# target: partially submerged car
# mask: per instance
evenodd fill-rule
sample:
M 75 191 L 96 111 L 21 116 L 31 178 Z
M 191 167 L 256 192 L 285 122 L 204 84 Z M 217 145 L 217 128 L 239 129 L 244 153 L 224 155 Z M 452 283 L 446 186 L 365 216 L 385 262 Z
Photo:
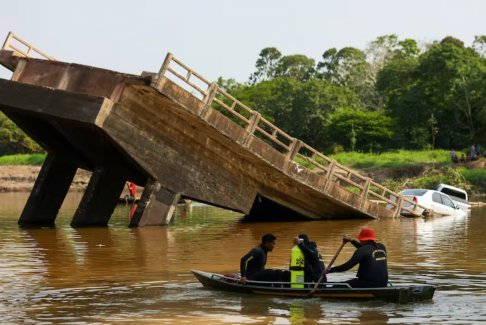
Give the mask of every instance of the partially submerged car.
M 420 215 L 427 216 L 431 214 L 435 215 L 465 216 L 468 212 L 463 210 L 456 204 L 453 201 L 448 195 L 435 190 L 423 189 L 408 189 L 400 192 L 402 196 L 412 200 L 416 204 L 425 208 L 422 208 L 415 206 L 411 203 L 404 201 L 402 206 L 409 209 L 414 209 L 414 212 Z M 405 216 L 413 215 L 408 211 L 402 208 L 401 214 Z

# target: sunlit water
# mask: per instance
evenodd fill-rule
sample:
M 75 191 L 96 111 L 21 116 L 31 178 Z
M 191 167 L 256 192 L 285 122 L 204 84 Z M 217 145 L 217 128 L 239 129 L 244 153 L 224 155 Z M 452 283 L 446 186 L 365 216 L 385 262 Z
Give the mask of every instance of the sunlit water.
M 86 324 L 185 324 L 355 324 L 405 323 L 470 324 L 486 322 L 486 209 L 474 209 L 470 216 L 463 218 L 438 218 L 430 221 L 403 219 L 262 223 L 241 223 L 239 214 L 196 204 L 189 207 L 179 206 L 174 222 L 168 227 L 127 228 L 129 209 L 122 204 L 117 208 L 108 228 L 72 229 L 69 224 L 80 198 L 80 194 L 70 194 L 56 221 L 56 229 L 20 229 L 16 224 L 26 199 L 27 194 L 0 194 L 0 311 L 2 324 L 30 323 L 53 324 L 65 323 Z M 225 273 L 238 271 L 240 257 L 258 243 L 261 234 L 271 231 L 278 237 L 276 250 L 269 254 L 267 267 L 287 268 L 292 236 L 304 232 L 316 241 L 327 262 L 339 247 L 342 234 L 355 235 L 362 226 L 371 226 L 388 248 L 390 279 L 393 283 L 425 283 L 438 286 L 433 301 L 401 305 L 376 301 L 343 301 L 265 297 L 214 291 L 203 288 L 190 273 L 190 268 Z M 337 259 L 336 265 L 346 261 L 355 250 L 348 244 Z M 354 276 L 354 270 L 341 274 L 331 274 L 330 280 L 343 280 Z

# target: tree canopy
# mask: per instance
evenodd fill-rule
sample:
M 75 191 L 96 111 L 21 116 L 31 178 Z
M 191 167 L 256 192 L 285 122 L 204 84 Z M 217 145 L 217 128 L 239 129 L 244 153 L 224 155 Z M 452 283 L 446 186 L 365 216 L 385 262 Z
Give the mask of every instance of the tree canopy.
M 314 59 L 298 54 L 285 56 L 275 48 L 264 48 L 256 62 L 256 70 L 250 77 L 249 83 L 233 87 L 233 95 L 260 112 L 282 129 L 323 151 L 332 151 L 337 145 L 347 150 L 378 151 L 402 149 L 451 148 L 465 148 L 474 143 L 486 143 L 486 44 L 486 36 L 478 36 L 469 48 L 459 39 L 449 36 L 441 40 L 420 46 L 414 39 L 401 39 L 395 34 L 376 37 L 364 50 L 350 47 L 324 49 L 320 62 L 315 63 Z

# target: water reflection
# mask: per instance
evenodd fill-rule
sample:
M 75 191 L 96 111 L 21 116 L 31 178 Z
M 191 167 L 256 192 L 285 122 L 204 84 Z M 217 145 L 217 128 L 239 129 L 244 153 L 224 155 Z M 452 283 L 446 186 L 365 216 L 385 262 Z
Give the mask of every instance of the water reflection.
M 391 313 L 386 310 L 382 310 L 383 307 L 396 306 L 381 303 L 369 302 L 348 302 L 347 305 L 335 300 L 280 298 L 254 297 L 247 295 L 243 295 L 240 301 L 241 307 L 241 314 L 260 321 L 265 324 L 319 324 L 325 319 L 327 323 L 345 323 L 378 324 L 387 323 L 390 318 Z

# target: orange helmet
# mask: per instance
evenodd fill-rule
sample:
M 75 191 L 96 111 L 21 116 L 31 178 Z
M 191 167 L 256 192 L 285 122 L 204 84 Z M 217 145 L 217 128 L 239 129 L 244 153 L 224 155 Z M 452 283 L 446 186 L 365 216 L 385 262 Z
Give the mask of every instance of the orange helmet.
M 373 240 L 371 241 L 376 241 L 376 237 L 374 232 L 372 229 L 365 227 L 361 229 L 360 233 L 356 236 L 358 240 L 362 241 Z

